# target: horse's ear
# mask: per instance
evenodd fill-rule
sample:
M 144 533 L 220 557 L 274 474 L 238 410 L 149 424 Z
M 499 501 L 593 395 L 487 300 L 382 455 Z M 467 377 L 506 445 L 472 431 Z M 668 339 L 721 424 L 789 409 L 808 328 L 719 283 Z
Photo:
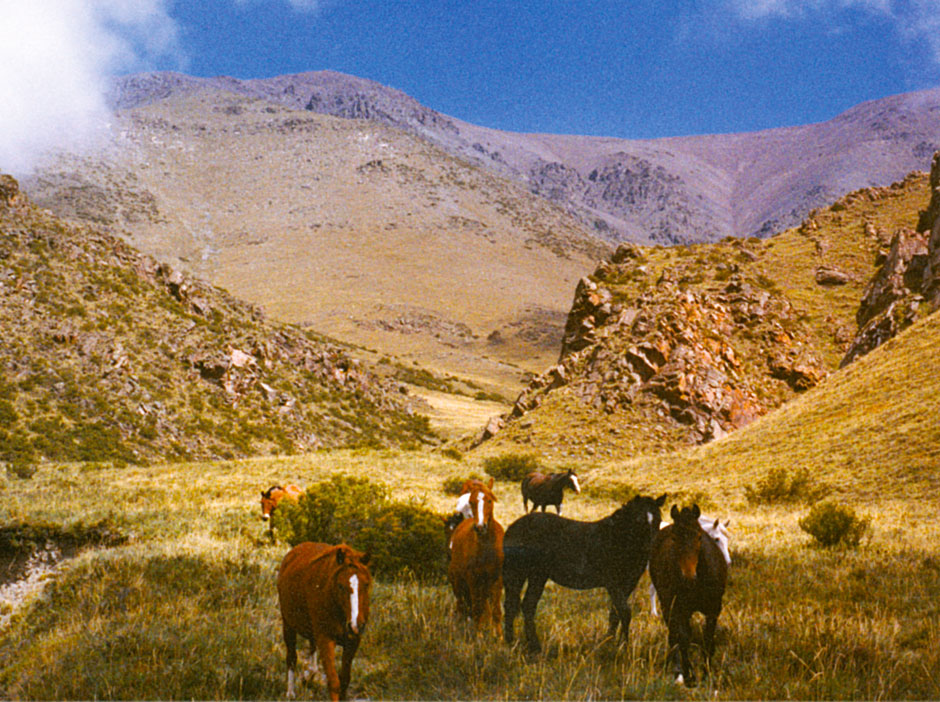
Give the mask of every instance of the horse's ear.
M 261 491 L 260 493 L 262 498 L 266 497 L 265 496 L 265 491 Z
M 489 489 L 492 490 L 494 483 L 494 477 L 491 476 L 488 486 Z
M 674 504 L 671 509 L 670 514 L 672 518 L 674 521 L 678 519 L 680 513 L 677 505 L 675 504 Z
M 693 517 L 697 520 L 701 515 L 701 511 L 698 505 L 697 504 L 693 504 L 692 509 L 692 513 Z
M 657 498 L 655 502 L 656 506 L 661 508 L 665 503 L 667 498 L 667 494 L 665 493 L 658 498 Z
M 724 527 L 727 528 L 730 526 L 730 519 L 729 519 L 724 523 Z
M 336 560 L 338 564 L 343 564 L 345 561 L 345 549 L 339 548 L 336 552 Z
M 371 560 L 372 555 L 370 551 L 366 551 L 362 556 L 359 561 L 364 565 L 368 565 Z
M 717 529 L 720 525 L 720 520 L 717 518 L 716 518 L 713 524 L 713 529 Z

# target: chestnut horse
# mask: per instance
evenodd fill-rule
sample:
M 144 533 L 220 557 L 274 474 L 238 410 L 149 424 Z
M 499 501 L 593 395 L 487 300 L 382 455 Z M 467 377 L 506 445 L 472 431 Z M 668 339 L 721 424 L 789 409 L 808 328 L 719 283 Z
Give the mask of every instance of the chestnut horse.
M 294 681 L 297 658 L 296 641 L 298 634 L 308 640 L 314 649 L 314 662 L 318 654 L 323 667 L 331 700 L 345 698 L 350 679 L 352 661 L 358 648 L 369 614 L 370 591 L 372 579 L 368 566 L 370 554 L 359 552 L 344 544 L 335 546 L 321 543 L 304 542 L 291 549 L 281 563 L 277 581 L 278 596 L 283 626 L 283 635 L 287 650 L 288 685 L 287 697 L 294 697 Z M 342 667 L 338 676 L 335 664 L 335 645 L 343 646 Z
M 712 519 L 703 515 L 697 519 L 705 534 L 713 540 L 720 550 L 727 565 L 731 565 L 731 560 L 729 548 L 729 543 L 730 535 L 728 529 L 730 522 L 728 519 L 723 525 L 719 519 Z M 658 613 L 656 601 L 656 590 L 651 580 L 649 587 L 649 593 L 651 608 L 651 614 L 656 617 Z M 662 524 L 663 528 L 668 525 Z
M 703 634 L 707 673 L 714 650 L 714 636 L 727 579 L 727 564 L 721 550 L 714 540 L 706 535 L 699 522 L 700 511 L 697 505 L 680 510 L 674 505 L 671 511 L 673 522 L 658 533 L 653 542 L 649 568 L 651 580 L 659 596 L 663 619 L 668 627 L 668 639 L 676 680 L 680 684 L 694 685 L 695 679 L 689 660 L 689 645 L 691 638 L 691 615 L 695 612 L 703 613 L 706 619 Z
M 456 527 L 450 542 L 451 552 L 448 577 L 457 601 L 457 611 L 460 616 L 471 616 L 478 631 L 489 622 L 493 625 L 498 636 L 501 614 L 500 600 L 502 589 L 503 547 L 504 529 L 493 516 L 495 497 L 490 489 L 479 482 L 469 494 L 470 518 L 463 519 Z
M 564 488 L 569 486 L 576 494 L 580 494 L 580 487 L 577 476 L 572 469 L 568 469 L 566 472 L 546 475 L 539 472 L 531 472 L 524 477 L 521 484 L 521 489 L 525 512 L 528 512 L 528 501 L 531 500 L 533 504 L 532 510 L 539 508 L 544 512 L 547 505 L 555 505 L 557 514 L 560 514 Z
M 503 578 L 505 591 L 504 639 L 512 645 L 514 637 L 514 621 L 519 612 L 522 589 L 528 583 L 521 606 L 525 621 L 525 631 L 529 652 L 539 652 L 541 648 L 535 626 L 535 612 L 546 583 L 550 579 L 564 587 L 581 590 L 604 587 L 611 598 L 608 635 L 613 636 L 620 626 L 622 638 L 627 639 L 631 617 L 629 597 L 647 566 L 653 535 L 658 532 L 661 519 L 660 508 L 665 503 L 666 495 L 657 498 L 638 496 L 605 518 L 594 522 L 581 522 L 542 512 L 528 513 L 511 524 L 505 533 Z
M 295 484 L 290 484 L 286 486 L 275 485 L 266 490 L 261 492 L 261 499 L 262 519 L 266 521 L 270 520 L 271 515 L 281 500 L 286 499 L 290 501 L 296 502 L 303 493 L 303 489 Z

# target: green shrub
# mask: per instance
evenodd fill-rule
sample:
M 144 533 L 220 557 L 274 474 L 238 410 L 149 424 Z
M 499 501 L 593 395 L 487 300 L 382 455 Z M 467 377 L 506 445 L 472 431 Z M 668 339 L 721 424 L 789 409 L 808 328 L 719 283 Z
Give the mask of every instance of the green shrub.
M 272 530 L 276 538 L 293 546 L 305 541 L 335 544 L 346 543 L 357 549 L 370 552 L 373 558 L 370 568 L 378 578 L 397 579 L 413 576 L 424 581 L 441 580 L 446 570 L 440 516 L 420 504 L 391 501 L 387 488 L 366 479 L 347 476 L 334 476 L 327 480 L 310 486 L 297 503 L 281 502 L 272 516 Z
M 457 447 L 453 446 L 442 448 L 441 453 L 443 457 L 449 458 L 456 461 L 463 461 L 463 454 Z
M 499 456 L 489 457 L 484 460 L 483 465 L 485 472 L 497 480 L 510 481 L 519 481 L 531 472 L 541 470 L 536 456 L 531 454 L 507 453 Z
M 830 492 L 828 486 L 813 479 L 806 468 L 801 468 L 790 471 L 784 468 L 772 468 L 753 486 L 745 486 L 745 494 L 748 501 L 755 504 L 766 503 L 799 502 L 814 503 Z
M 827 548 L 841 544 L 850 547 L 857 547 L 863 537 L 870 532 L 870 520 L 866 518 L 859 518 L 851 507 L 831 502 L 825 502 L 813 506 L 809 513 L 799 521 L 801 529 L 813 536 L 817 543 Z

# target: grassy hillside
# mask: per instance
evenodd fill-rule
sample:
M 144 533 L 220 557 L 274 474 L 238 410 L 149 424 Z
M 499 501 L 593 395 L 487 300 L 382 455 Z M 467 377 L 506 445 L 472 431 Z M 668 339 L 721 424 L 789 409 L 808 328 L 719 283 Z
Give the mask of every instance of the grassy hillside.
M 665 248 L 632 247 L 599 266 L 578 292 L 568 321 L 560 373 L 552 369 L 535 379 L 517 403 L 516 418 L 488 444 L 487 452 L 532 445 L 561 456 L 637 454 L 667 451 L 685 443 L 696 443 L 720 436 L 789 401 L 836 369 L 856 331 L 855 317 L 866 284 L 877 269 L 878 259 L 897 227 L 913 227 L 929 199 L 927 176 L 919 173 L 891 186 L 854 192 L 806 220 L 801 227 L 768 239 L 728 240 L 716 244 Z M 839 276 L 839 284 L 830 283 L 825 274 Z
M 259 309 L 158 263 L 98 229 L 71 225 L 31 205 L 17 189 L 15 180 L 4 175 L 0 204 L 0 321 L 0 461 L 26 466 L 38 460 L 141 462 L 293 452 L 322 446 L 415 444 L 429 437 L 428 420 L 415 412 L 417 405 L 401 393 L 400 384 L 380 379 L 334 344 L 297 328 L 268 321 Z
M 87 158 L 65 157 L 23 186 L 39 203 L 63 215 L 110 226 L 143 252 L 222 287 L 238 297 L 261 306 L 275 319 L 301 324 L 342 339 L 477 382 L 509 394 L 517 392 L 523 369 L 536 370 L 553 358 L 576 277 L 611 250 L 571 215 L 516 185 L 457 158 L 411 134 L 370 121 L 341 119 L 216 90 L 200 94 L 181 95 L 120 113 L 113 143 L 103 152 Z M 498 331 L 499 344 L 487 339 Z

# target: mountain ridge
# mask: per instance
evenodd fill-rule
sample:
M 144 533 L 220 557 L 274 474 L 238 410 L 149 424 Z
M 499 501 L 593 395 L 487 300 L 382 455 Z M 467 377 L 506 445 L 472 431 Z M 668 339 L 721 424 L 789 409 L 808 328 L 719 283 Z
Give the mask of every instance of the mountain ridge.
M 511 133 L 471 124 L 428 108 L 401 91 L 368 80 L 331 71 L 314 71 L 265 79 L 194 78 L 175 73 L 125 77 L 115 82 L 113 104 L 128 106 L 164 96 L 176 86 L 191 90 L 222 88 L 333 116 L 367 119 L 397 126 L 434 142 L 443 149 L 517 182 L 570 210 L 600 235 L 612 240 L 670 244 L 715 241 L 727 236 L 765 236 L 799 223 L 812 208 L 822 206 L 855 189 L 892 183 L 918 167 L 940 146 L 940 89 L 906 93 L 861 103 L 824 122 L 747 133 L 682 136 L 643 140 L 590 136 Z

